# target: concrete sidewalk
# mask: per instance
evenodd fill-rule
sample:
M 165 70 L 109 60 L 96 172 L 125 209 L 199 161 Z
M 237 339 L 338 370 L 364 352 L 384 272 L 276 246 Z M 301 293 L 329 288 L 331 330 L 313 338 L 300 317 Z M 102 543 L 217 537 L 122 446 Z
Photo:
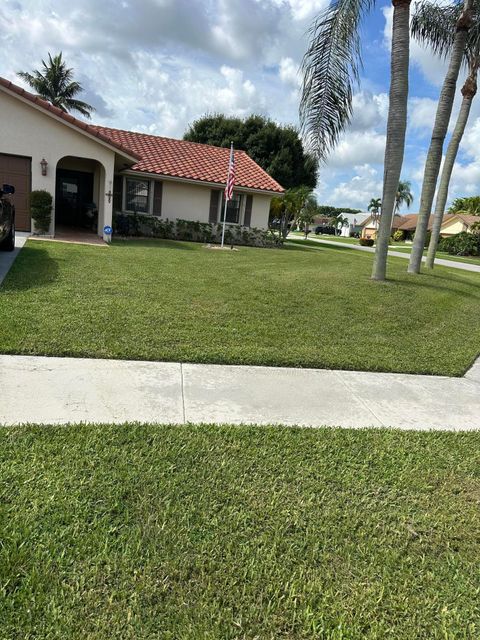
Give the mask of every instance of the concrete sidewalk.
M 15 238 L 15 247 L 14 251 L 8 252 L 0 252 L 0 284 L 2 283 L 24 244 L 30 235 L 29 233 L 25 233 L 17 232 Z
M 471 430 L 480 428 L 480 359 L 463 378 L 321 370 L 82 359 L 2 355 L 0 359 L 0 424 L 10 425 L 28 422 L 44 424 L 73 422 L 118 423 L 129 421 L 166 423 L 237 423 L 354 427 L 386 426 L 407 429 Z
M 338 247 L 352 249 L 357 251 L 361 251 L 369 253 L 375 253 L 375 248 L 371 247 L 365 247 L 358 245 L 315 238 L 307 238 L 311 241 L 321 244 Z M 480 265 L 472 264 L 458 261 L 435 258 L 435 265 L 438 265 L 480 273 Z M 410 253 L 402 252 L 389 249 L 388 254 L 389 256 L 402 258 L 408 260 L 410 257 Z M 288 237 L 289 240 L 294 240 L 301 241 L 302 239 L 297 237 Z M 421 262 L 425 262 L 426 259 L 424 255 Z

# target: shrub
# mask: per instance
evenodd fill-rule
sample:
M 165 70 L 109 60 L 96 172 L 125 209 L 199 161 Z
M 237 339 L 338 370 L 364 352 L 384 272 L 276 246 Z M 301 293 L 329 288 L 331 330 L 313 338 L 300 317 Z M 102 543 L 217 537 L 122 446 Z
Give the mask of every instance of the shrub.
M 480 234 L 476 233 L 462 232 L 453 236 L 441 239 L 439 243 L 439 250 L 447 252 L 452 255 L 460 255 L 464 256 L 473 255 L 480 255 Z
M 35 223 L 35 229 L 43 233 L 47 233 L 49 230 L 51 222 L 52 207 L 53 199 L 51 194 L 45 190 L 35 190 L 31 192 L 30 199 L 30 208 L 31 216 Z
M 394 242 L 401 242 L 404 240 L 405 236 L 404 231 L 399 229 L 398 229 L 393 233 L 392 238 Z
M 113 231 L 120 236 L 137 236 L 190 241 L 208 243 L 221 243 L 222 224 L 213 224 L 179 219 L 173 220 L 163 219 L 145 214 L 132 214 L 120 212 L 115 212 L 113 218 Z M 227 226 L 225 232 L 225 243 L 230 244 L 245 245 L 261 247 L 273 247 L 279 244 L 279 238 L 272 232 L 254 228 L 235 226 Z
M 370 238 L 361 238 L 359 239 L 359 243 L 361 246 L 365 246 L 370 247 L 374 246 L 374 239 Z
M 425 237 L 424 247 L 427 249 L 430 243 L 431 235 L 431 231 L 427 231 Z

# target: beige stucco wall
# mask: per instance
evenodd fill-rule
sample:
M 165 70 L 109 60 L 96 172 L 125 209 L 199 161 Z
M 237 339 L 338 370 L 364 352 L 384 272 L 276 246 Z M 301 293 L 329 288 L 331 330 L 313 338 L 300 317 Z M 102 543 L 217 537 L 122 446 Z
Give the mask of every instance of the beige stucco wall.
M 163 180 L 162 209 L 162 218 L 177 219 L 205 222 L 209 222 L 209 215 L 211 192 L 211 187 L 167 180 Z M 268 228 L 268 221 L 271 195 L 253 194 L 251 226 L 264 229 Z M 245 199 L 241 215 L 241 222 L 243 222 Z
M 0 89 L 0 153 L 30 157 L 32 161 L 32 189 L 46 189 L 55 199 L 55 188 L 56 168 L 59 161 L 66 156 L 72 156 L 92 159 L 100 163 L 97 170 L 96 182 L 97 188 L 100 232 L 105 224 L 111 224 L 112 214 L 112 204 L 105 195 L 112 188 L 115 162 L 115 152 L 94 139 L 86 136 L 62 121 L 56 120 L 29 103 L 25 103 Z M 40 162 L 44 157 L 48 163 L 47 176 L 42 176 Z
M 456 219 L 458 220 L 447 221 L 441 228 L 441 236 L 448 236 L 455 235 L 463 231 L 467 230 L 466 226 L 463 221 Z
M 211 191 L 208 187 L 193 185 L 185 183 L 163 180 L 162 205 L 162 218 L 175 219 L 181 219 L 193 221 L 208 222 L 209 218 L 210 197 Z
M 267 229 L 268 225 L 270 205 L 272 197 L 269 195 L 254 194 L 253 197 L 252 210 L 251 227 L 254 227 L 262 229 Z

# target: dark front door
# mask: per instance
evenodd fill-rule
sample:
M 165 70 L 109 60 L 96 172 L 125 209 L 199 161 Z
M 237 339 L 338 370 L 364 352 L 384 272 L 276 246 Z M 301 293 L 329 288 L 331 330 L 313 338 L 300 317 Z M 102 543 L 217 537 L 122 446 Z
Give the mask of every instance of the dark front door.
M 71 226 L 85 228 L 92 228 L 93 188 L 93 174 L 86 172 L 59 169 L 57 170 L 56 191 L 56 201 L 55 212 L 56 226 Z

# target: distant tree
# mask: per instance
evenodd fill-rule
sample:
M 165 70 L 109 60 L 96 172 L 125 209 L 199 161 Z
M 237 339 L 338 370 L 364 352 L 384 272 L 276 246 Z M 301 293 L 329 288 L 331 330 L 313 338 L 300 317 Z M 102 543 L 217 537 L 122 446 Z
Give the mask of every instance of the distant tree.
M 360 213 L 362 210 L 349 208 L 344 207 L 344 208 L 335 207 L 327 205 L 318 205 L 317 210 L 317 214 L 321 216 L 330 217 L 335 217 L 342 213 Z
M 411 192 L 411 183 L 408 181 L 404 181 L 400 180 L 399 183 L 395 198 L 395 209 L 394 213 L 397 215 L 402 204 L 405 204 L 409 208 L 413 202 L 414 198 Z
M 62 58 L 62 52 L 61 52 L 53 57 L 48 52 L 48 64 L 42 59 L 43 71 L 34 70 L 33 73 L 25 72 L 19 72 L 17 75 L 27 82 L 40 98 L 44 99 L 65 112 L 76 111 L 89 118 L 95 109 L 91 105 L 75 98 L 83 89 L 81 84 L 73 80 L 73 69 L 67 67 L 65 62 Z
M 367 208 L 368 212 L 369 211 L 377 215 L 381 208 L 381 198 L 372 198 Z
M 449 209 L 448 208 L 448 213 L 465 213 L 471 215 L 480 215 L 480 196 L 474 196 L 472 197 L 467 197 L 459 198 L 455 199 Z
M 284 197 L 273 197 L 271 204 L 270 217 L 276 221 L 274 227 L 278 231 L 281 241 L 285 240 L 288 235 L 289 230 L 298 224 L 301 216 L 307 207 L 310 212 L 316 205 L 316 201 L 311 188 L 303 186 L 286 190 Z
M 252 115 L 244 119 L 226 116 L 222 114 L 202 116 L 192 124 L 184 135 L 185 140 L 229 148 L 232 141 L 236 149 L 243 150 L 286 189 L 296 188 L 303 185 L 312 188 L 316 187 L 317 177 L 317 163 L 313 156 L 306 154 L 297 130 L 290 126 L 282 126 L 260 115 Z

